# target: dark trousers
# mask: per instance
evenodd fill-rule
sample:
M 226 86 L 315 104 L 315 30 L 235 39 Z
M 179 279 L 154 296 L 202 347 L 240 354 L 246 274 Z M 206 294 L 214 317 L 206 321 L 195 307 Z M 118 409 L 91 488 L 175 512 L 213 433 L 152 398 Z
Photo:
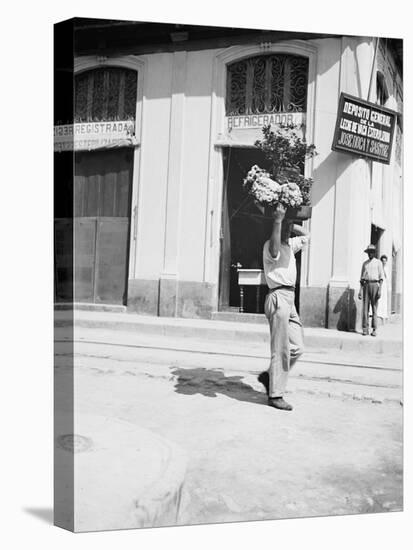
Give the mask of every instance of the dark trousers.
M 379 282 L 365 282 L 363 286 L 363 308 L 362 327 L 364 331 L 368 330 L 369 326 L 369 307 L 371 304 L 372 312 L 372 328 L 375 329 L 377 328 L 377 315 L 378 293 L 380 286 Z

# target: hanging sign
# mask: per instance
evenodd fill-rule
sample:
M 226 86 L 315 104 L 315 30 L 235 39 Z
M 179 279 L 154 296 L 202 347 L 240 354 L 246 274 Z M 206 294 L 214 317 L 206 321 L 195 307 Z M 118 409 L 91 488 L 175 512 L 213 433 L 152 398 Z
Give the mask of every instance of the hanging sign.
M 129 120 L 127 121 L 110 121 L 79 123 L 64 125 L 59 125 L 54 127 L 54 150 L 59 151 L 82 150 L 91 150 L 112 148 L 116 147 L 133 146 L 137 145 L 137 141 L 135 135 L 135 125 L 134 121 Z
M 357 98 L 347 94 L 341 93 L 338 109 L 335 132 L 332 147 L 334 151 L 351 153 L 384 163 L 389 164 L 390 162 L 397 112 Z

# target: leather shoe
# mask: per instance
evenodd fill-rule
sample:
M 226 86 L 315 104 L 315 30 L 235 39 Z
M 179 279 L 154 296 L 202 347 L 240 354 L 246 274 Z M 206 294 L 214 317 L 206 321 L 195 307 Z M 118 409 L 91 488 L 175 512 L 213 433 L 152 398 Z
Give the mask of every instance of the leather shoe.
M 258 381 L 265 387 L 266 393 L 268 396 L 269 394 L 269 373 L 266 371 L 264 371 L 260 373 L 258 377 Z
M 375 336 L 373 337 L 377 336 L 376 330 L 374 328 L 371 333 L 371 336 Z
M 289 411 L 293 410 L 293 407 L 282 398 L 284 397 L 277 397 L 275 398 L 269 398 L 268 401 L 268 405 L 278 409 L 283 410 Z

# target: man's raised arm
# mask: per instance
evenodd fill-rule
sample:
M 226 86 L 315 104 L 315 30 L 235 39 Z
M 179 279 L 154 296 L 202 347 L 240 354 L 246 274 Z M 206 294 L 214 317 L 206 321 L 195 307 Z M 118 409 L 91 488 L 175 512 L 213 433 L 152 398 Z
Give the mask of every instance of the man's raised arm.
M 281 241 L 281 232 L 282 222 L 285 216 L 286 209 L 282 204 L 278 204 L 275 209 L 273 215 L 274 219 L 272 231 L 269 244 L 269 252 L 273 258 L 277 258 L 280 251 Z

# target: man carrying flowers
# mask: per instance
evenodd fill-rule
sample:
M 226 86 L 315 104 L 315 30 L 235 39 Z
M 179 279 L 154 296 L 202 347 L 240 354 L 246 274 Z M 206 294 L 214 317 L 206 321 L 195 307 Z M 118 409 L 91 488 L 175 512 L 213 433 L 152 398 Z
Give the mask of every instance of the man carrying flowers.
M 312 179 L 304 176 L 305 160 L 313 157 L 317 154 L 314 145 L 308 145 L 291 126 L 281 127 L 272 132 L 271 126 L 263 126 L 263 140 L 254 143 L 262 151 L 267 169 L 265 170 L 256 165 L 252 166 L 244 180 L 244 187 L 255 203 L 264 212 L 271 210 L 273 219 L 271 238 L 263 246 L 263 263 L 265 276 L 269 291 L 265 302 L 264 311 L 269 323 L 271 343 L 271 358 L 269 370 L 259 375 L 258 380 L 265 386 L 270 406 L 283 410 L 292 410 L 292 406 L 283 399 L 290 370 L 303 352 L 303 335 L 302 326 L 294 304 L 296 279 L 297 273 L 295 255 L 310 240 L 307 233 L 300 225 L 294 225 L 291 219 L 298 215 L 298 211 L 307 209 L 307 215 L 301 212 L 299 219 L 308 219 L 310 210 Z M 292 231 L 296 236 L 290 239 Z
M 286 388 L 289 372 L 303 352 L 303 329 L 294 303 L 296 276 L 296 264 L 295 255 L 310 240 L 307 232 L 300 226 L 285 218 L 286 208 L 282 203 L 278 203 L 273 212 L 273 226 L 270 239 L 265 242 L 263 249 L 263 264 L 266 281 L 269 288 L 269 292 L 266 298 L 264 310 L 269 323 L 270 331 L 271 357 L 269 369 L 259 375 L 258 379 L 265 387 L 267 392 L 269 405 L 278 409 L 290 411 L 293 407 L 285 401 L 283 396 Z M 296 237 L 290 238 L 291 232 L 295 233 Z

